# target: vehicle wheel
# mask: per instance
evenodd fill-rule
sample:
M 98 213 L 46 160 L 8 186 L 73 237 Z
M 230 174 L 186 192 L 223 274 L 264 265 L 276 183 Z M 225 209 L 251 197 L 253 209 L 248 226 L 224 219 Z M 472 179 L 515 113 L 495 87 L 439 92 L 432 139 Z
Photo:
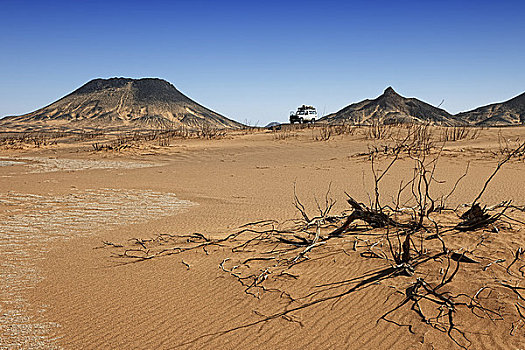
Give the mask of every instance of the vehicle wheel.
M 303 118 L 299 118 L 299 124 L 303 124 L 304 122 Z

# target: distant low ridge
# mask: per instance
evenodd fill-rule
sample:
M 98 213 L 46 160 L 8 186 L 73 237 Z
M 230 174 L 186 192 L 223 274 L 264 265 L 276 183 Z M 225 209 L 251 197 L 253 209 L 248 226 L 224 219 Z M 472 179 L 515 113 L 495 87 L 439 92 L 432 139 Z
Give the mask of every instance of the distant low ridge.
M 459 119 L 469 124 L 483 126 L 500 126 L 519 125 L 525 123 L 525 93 L 504 102 L 492 104 L 474 109 L 470 111 L 460 113 L 455 116 Z
M 66 96 L 47 106 L 30 113 L 18 116 L 11 116 L 0 119 L 0 128 L 21 131 L 55 129 L 146 129 L 173 128 L 186 127 L 192 129 L 207 127 L 222 129 L 234 129 L 242 127 L 242 124 L 221 115 L 197 103 L 183 94 L 167 81 L 156 78 L 133 79 L 129 78 L 93 79 Z M 351 104 L 335 113 L 329 114 L 319 121 L 336 124 L 342 123 L 361 124 L 381 123 L 386 124 L 411 123 L 422 123 L 438 125 L 507 126 L 525 124 L 525 93 L 504 102 L 496 103 L 453 115 L 442 109 L 431 105 L 415 98 L 407 98 L 398 94 L 392 87 L 388 87 L 379 97 Z
M 414 98 L 406 98 L 396 93 L 392 87 L 388 87 L 382 95 L 372 100 L 366 100 L 352 104 L 335 113 L 328 115 L 321 119 L 329 123 L 340 123 L 344 122 L 356 124 L 371 124 L 375 122 L 388 124 L 401 123 L 429 123 L 439 125 L 453 125 L 457 124 L 455 117 L 446 111 Z
M 1 126 L 64 127 L 72 128 L 93 127 L 100 128 L 126 126 L 133 128 L 175 128 L 183 126 L 190 128 L 196 128 L 204 126 L 219 128 L 240 128 L 242 124 L 227 118 L 195 102 L 180 92 L 171 84 L 165 80 L 154 78 L 133 79 L 127 78 L 112 78 L 108 79 L 93 79 L 68 95 L 45 107 L 25 115 L 8 117 L 0 120 Z

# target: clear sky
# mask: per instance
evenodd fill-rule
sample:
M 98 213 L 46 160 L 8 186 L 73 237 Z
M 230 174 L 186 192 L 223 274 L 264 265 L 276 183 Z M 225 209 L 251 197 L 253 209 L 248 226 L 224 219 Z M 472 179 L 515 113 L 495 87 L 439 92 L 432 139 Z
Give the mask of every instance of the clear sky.
M 0 116 L 23 114 L 49 104 L 94 78 L 125 77 L 160 77 L 172 83 L 182 92 L 198 102 L 237 121 L 263 125 L 271 121 L 286 121 L 290 110 L 301 104 L 313 104 L 321 115 L 334 112 L 351 103 L 380 95 L 390 84 L 398 93 L 437 105 L 444 99 L 442 107 L 453 113 L 508 99 L 525 91 L 525 1 L 400 0 L 380 1 L 219 1 L 190 0 L 186 1 L 89 1 L 46 1 L 0 0 Z

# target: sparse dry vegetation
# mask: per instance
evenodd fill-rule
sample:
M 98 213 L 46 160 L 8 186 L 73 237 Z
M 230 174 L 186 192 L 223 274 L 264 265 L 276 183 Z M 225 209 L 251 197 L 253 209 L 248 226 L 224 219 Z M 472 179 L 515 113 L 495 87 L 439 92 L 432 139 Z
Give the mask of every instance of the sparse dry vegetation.
M 93 143 L 92 147 L 94 151 L 121 151 L 125 149 L 147 145 L 157 145 L 163 147 L 169 147 L 173 140 L 196 139 L 206 139 L 211 140 L 224 138 L 226 135 L 226 131 L 214 128 L 210 126 L 203 126 L 195 130 L 184 128 L 175 129 L 157 130 L 142 132 L 137 131 L 131 134 L 122 134 L 117 136 L 116 139 L 108 141 L 105 143 Z
M 296 131 L 300 129 L 302 125 L 298 124 L 297 126 L 295 125 L 281 125 L 280 128 L 276 128 L 271 130 L 273 139 L 277 141 L 288 140 L 286 139 L 296 138 L 298 135 Z
M 398 141 L 408 134 L 412 135 L 407 141 L 414 145 L 421 146 L 422 152 L 428 152 L 437 143 L 454 142 L 462 140 L 473 140 L 478 138 L 482 128 L 475 127 L 459 126 L 442 127 L 419 123 L 391 124 L 385 124 L 375 120 L 370 124 L 364 125 L 342 124 L 337 125 L 323 124 L 315 126 L 312 132 L 312 140 L 317 141 L 327 141 L 336 136 L 344 135 L 357 136 L 361 135 L 367 140 L 371 140 Z
M 92 130 L 81 131 L 45 132 L 27 132 L 23 133 L 13 132 L 5 132 L 0 135 L 0 148 L 7 149 L 38 148 L 49 146 L 79 142 L 87 142 L 96 141 L 91 143 L 91 150 L 96 151 L 119 151 L 141 145 L 156 145 L 165 147 L 170 146 L 172 140 L 183 139 L 206 139 L 210 140 L 224 138 L 228 132 L 223 129 L 218 129 L 210 125 L 204 125 L 195 129 L 183 127 L 175 129 L 135 130 L 116 134 L 112 131 Z
M 498 147 L 496 151 L 492 151 L 495 156 L 507 156 L 513 152 L 517 148 L 520 143 L 520 138 L 518 137 L 513 138 L 505 137 L 501 129 L 498 132 Z M 521 150 L 523 151 L 516 153 L 515 157 L 521 160 L 525 159 L 525 150 Z
M 385 124 L 375 119 L 374 119 L 370 125 L 366 125 L 366 137 L 369 139 L 377 139 L 375 140 L 385 139 L 389 138 L 393 129 L 396 126 L 392 124 Z
M 336 136 L 349 135 L 355 135 L 359 127 L 354 125 L 348 124 L 342 123 L 344 124 L 329 125 L 331 124 L 322 124 L 315 128 L 312 132 L 312 139 L 315 141 L 327 141 Z
M 56 145 L 60 139 L 66 138 L 67 133 L 57 132 L 29 132 L 19 133 L 9 132 L 7 133 L 2 133 L 0 136 L 0 147 L 6 149 L 15 149 L 27 147 L 33 147 L 38 148 L 51 145 Z
M 444 142 L 464 140 L 467 139 L 473 140 L 480 136 L 479 135 L 481 128 L 477 128 L 464 126 L 454 126 L 452 127 L 446 127 L 441 130 L 440 140 Z
M 271 220 L 249 223 L 217 240 L 200 233 L 181 235 L 162 234 L 150 239 L 135 239 L 125 245 L 105 241 L 104 246 L 113 251 L 113 256 L 126 262 L 135 262 L 192 251 L 201 251 L 207 255 L 218 249 L 230 252 L 230 256 L 222 260 L 218 268 L 242 285 L 245 293 L 258 299 L 275 294 L 283 303 L 278 310 L 264 313 L 257 311 L 258 319 L 213 333 L 203 334 L 177 345 L 184 346 L 200 340 L 219 336 L 280 319 L 301 325 L 305 322 L 296 315 L 302 310 L 313 308 L 334 308 L 346 297 L 377 285 L 387 285 L 395 291 L 391 296 L 397 303 L 386 301 L 376 307 L 385 309 L 376 323 L 385 322 L 407 328 L 408 332 L 415 333 L 414 328 L 421 323 L 441 333 L 460 348 L 470 348 L 472 331 L 462 326 L 461 320 L 471 317 L 490 323 L 504 321 L 510 325 L 509 334 L 514 335 L 525 324 L 524 289 L 520 284 L 524 276 L 523 247 L 517 247 L 512 256 L 500 257 L 489 255 L 482 249 L 493 242 L 487 237 L 505 232 L 512 234 L 512 224 L 520 221 L 511 216 L 511 212 L 524 209 L 511 205 L 511 199 L 489 207 L 482 204 L 483 194 L 503 166 L 524 152 L 525 144 L 520 144 L 499 161 L 492 173 L 481 185 L 477 196 L 462 206 L 451 206 L 447 202 L 469 170 L 450 185 L 435 178 L 441 151 L 431 147 L 416 149 L 431 143 L 427 125 L 408 128 L 407 134 L 388 153 L 380 171 L 377 151 L 369 154 L 373 184 L 367 205 L 346 194 L 350 210 L 334 216 L 332 210 L 335 204 L 329 187 L 322 204 L 316 200 L 317 213 L 310 214 L 294 190 L 294 204 L 301 217 L 281 223 Z M 367 273 L 337 281 L 322 282 L 321 276 L 316 285 L 303 286 L 299 292 L 289 286 L 300 279 L 298 266 L 304 263 L 336 257 L 343 262 L 345 256 L 372 260 L 375 268 Z M 399 187 L 389 204 L 382 196 L 382 182 L 401 160 L 413 162 L 413 172 Z M 181 263 L 191 270 L 191 265 L 182 258 Z M 467 288 L 464 283 L 457 284 L 458 279 L 467 279 Z M 503 270 L 490 267 L 495 265 L 504 266 Z
M 190 139 L 206 139 L 211 140 L 225 138 L 229 131 L 223 129 L 218 129 L 210 125 L 205 124 L 195 129 L 184 127 L 175 129 L 135 130 L 118 133 L 114 131 L 104 131 L 100 129 L 52 132 L 3 133 L 0 138 L 0 147 L 6 149 L 29 148 L 37 148 L 75 142 L 88 142 L 92 141 L 90 149 L 94 151 L 120 151 L 142 145 L 156 145 L 168 148 L 173 140 Z M 384 124 L 376 121 L 369 125 L 339 124 L 311 124 L 281 125 L 277 128 L 271 128 L 274 140 L 285 140 L 299 137 L 304 129 L 311 130 L 311 140 L 316 141 L 328 141 L 336 137 L 363 137 L 367 140 L 381 140 L 395 142 L 408 134 L 412 135 L 409 141 L 414 144 L 418 144 L 425 150 L 433 147 L 436 142 L 451 142 L 468 139 L 476 139 L 479 135 L 481 129 L 470 127 L 437 127 L 426 124 Z M 264 131 L 266 129 L 253 127 L 247 127 L 240 130 L 240 134 L 251 134 Z M 509 141 L 502 137 L 500 141 L 502 155 L 510 146 Z

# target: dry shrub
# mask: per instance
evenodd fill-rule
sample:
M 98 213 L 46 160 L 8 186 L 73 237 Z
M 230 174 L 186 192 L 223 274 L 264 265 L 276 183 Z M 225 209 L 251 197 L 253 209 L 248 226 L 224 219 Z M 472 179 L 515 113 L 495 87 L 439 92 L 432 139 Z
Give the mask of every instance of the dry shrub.
M 282 140 L 286 140 L 288 139 L 297 137 L 297 134 L 293 133 L 289 130 L 285 130 L 281 129 L 282 130 L 278 130 L 273 133 L 273 139 L 278 141 Z
M 359 127 L 360 126 L 344 123 L 343 124 L 337 125 L 333 125 L 332 128 L 334 135 L 355 135 Z
M 328 141 L 331 137 L 333 134 L 333 127 L 329 125 L 325 125 L 320 128 L 319 127 L 319 131 L 316 135 L 313 131 L 312 135 L 312 139 L 315 141 Z
M 478 138 L 480 133 L 480 129 L 472 127 L 464 126 L 454 126 L 452 127 L 446 127 L 441 131 L 440 140 L 444 142 L 453 141 L 457 141 L 466 139 L 470 139 L 472 140 Z
M 202 125 L 201 125 L 197 132 L 197 138 L 208 139 L 218 139 L 222 138 L 226 135 L 226 131 L 219 129 L 208 124 L 204 124 Z
M 393 124 L 385 124 L 376 119 L 374 119 L 370 125 L 367 125 L 366 135 L 365 135 L 367 139 L 385 139 L 389 138 L 392 134 L 392 130 L 394 126 Z
M 93 143 L 92 147 L 94 151 L 121 151 L 127 148 L 135 147 L 140 145 L 153 143 L 163 147 L 167 147 L 170 146 L 172 140 L 179 139 L 218 139 L 223 138 L 226 134 L 225 130 L 218 129 L 208 125 L 204 125 L 195 130 L 191 130 L 185 127 L 181 127 L 176 129 L 163 129 L 157 130 L 135 131 L 128 133 L 119 135 L 113 140 L 105 144 L 99 143 Z
M 77 133 L 75 139 L 77 141 L 81 141 L 92 140 L 100 137 L 104 135 L 104 134 L 102 131 L 98 130 L 95 130 L 91 131 L 82 131 Z
M 25 132 L 23 133 L 7 133 L 3 134 L 0 138 L 0 147 L 7 149 L 11 149 L 27 147 L 34 147 L 39 148 L 44 146 L 55 145 L 60 141 L 58 140 L 70 135 L 68 133 L 60 132 Z
M 413 128 L 413 132 L 409 132 L 409 145 L 413 152 L 419 152 L 423 154 L 429 154 L 432 150 L 434 146 L 434 142 L 432 141 L 431 132 L 431 126 L 428 124 L 423 124 L 421 125 L 415 125 Z
M 264 130 L 264 128 L 254 126 L 244 125 L 240 130 L 240 134 L 244 135 L 248 135 L 257 133 L 258 132 L 262 129 Z
M 436 149 L 436 145 L 432 137 L 432 127 L 428 124 L 403 124 L 398 126 L 389 125 L 387 140 L 380 143 L 375 142 L 368 145 L 368 151 L 364 153 L 360 153 L 355 156 L 365 156 L 369 158 L 379 156 L 403 155 L 416 156 L 429 155 Z
M 291 124 L 287 125 L 281 125 L 280 128 L 275 128 L 271 130 L 271 131 L 273 135 L 273 139 L 278 141 L 285 140 L 293 138 L 296 138 L 298 135 L 293 131 L 300 129 L 301 129 L 301 125 L 294 125 Z
M 316 127 L 312 133 L 312 139 L 315 141 L 326 141 L 331 140 L 332 136 L 351 135 L 355 135 L 358 129 L 358 126 L 344 123 L 343 124 L 333 125 L 329 125 L 327 124 Z M 319 130 L 316 134 L 315 129 Z
M 491 152 L 497 156 L 507 156 L 513 152 L 521 142 L 519 138 L 511 139 L 503 136 L 500 129 L 498 132 L 498 150 Z M 520 151 L 514 156 L 520 161 L 525 159 L 525 150 Z

